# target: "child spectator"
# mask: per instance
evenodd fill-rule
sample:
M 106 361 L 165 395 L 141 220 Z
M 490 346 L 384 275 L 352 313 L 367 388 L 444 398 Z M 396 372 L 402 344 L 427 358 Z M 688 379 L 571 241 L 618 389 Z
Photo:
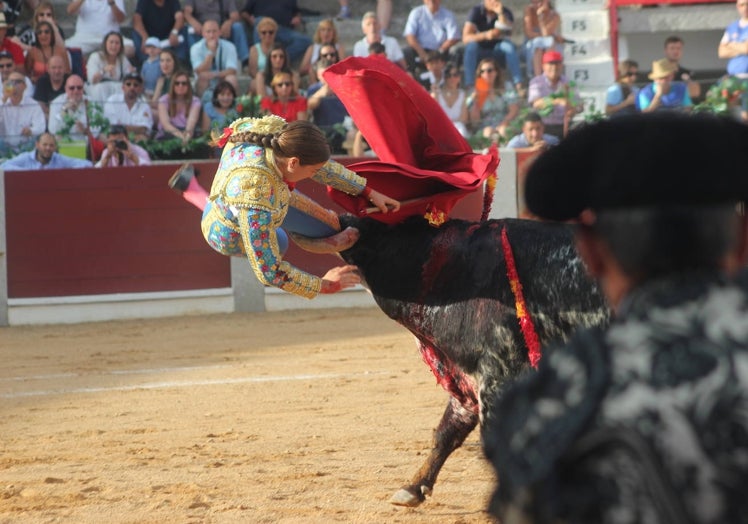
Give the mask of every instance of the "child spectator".
M 427 52 L 426 65 L 427 71 L 420 75 L 419 82 L 429 91 L 435 91 L 443 85 L 444 79 L 444 69 L 446 64 L 446 60 L 441 52 L 432 50 Z
M 159 39 L 162 49 L 167 48 L 175 52 L 176 56 L 185 63 L 189 63 L 189 47 L 187 39 L 184 16 L 179 0 L 138 0 L 132 19 L 133 37 L 139 62 L 146 60 L 144 44 L 149 37 L 155 37 Z
M 235 105 L 237 94 L 236 90 L 232 84 L 226 81 L 220 81 L 214 89 L 211 102 L 203 106 L 202 126 L 203 132 L 215 130 L 221 131 L 226 127 L 230 125 L 232 121 L 236 119 L 238 115 L 235 109 Z
M 144 83 L 144 93 L 148 99 L 152 98 L 158 81 L 161 76 L 161 69 L 160 58 L 161 50 L 159 40 L 155 37 L 148 37 L 145 42 L 145 53 L 147 57 L 141 66 L 141 73 Z

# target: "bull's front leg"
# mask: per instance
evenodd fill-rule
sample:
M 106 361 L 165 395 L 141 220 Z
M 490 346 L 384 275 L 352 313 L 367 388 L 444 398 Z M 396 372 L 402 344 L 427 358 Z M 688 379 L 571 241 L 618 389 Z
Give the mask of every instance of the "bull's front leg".
M 437 477 L 443 465 L 450 454 L 462 445 L 464 441 L 478 423 L 480 417 L 473 410 L 465 408 L 457 399 L 451 396 L 441 420 L 434 432 L 433 447 L 427 459 L 412 479 L 410 484 L 402 487 L 390 500 L 391 504 L 413 507 L 417 506 L 423 502 L 426 496 L 431 494 Z

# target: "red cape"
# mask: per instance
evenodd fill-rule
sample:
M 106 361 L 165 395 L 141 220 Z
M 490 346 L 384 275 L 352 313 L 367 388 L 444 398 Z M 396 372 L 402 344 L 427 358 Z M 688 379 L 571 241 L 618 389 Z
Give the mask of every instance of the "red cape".
M 427 91 L 398 66 L 382 56 L 367 57 L 350 57 L 326 69 L 323 74 L 326 81 L 345 106 L 356 125 L 379 159 L 352 164 L 348 167 L 367 179 L 370 187 L 405 203 L 398 213 L 372 214 L 372 218 L 388 223 L 396 223 L 411 215 L 435 211 L 448 213 L 459 199 L 472 192 L 481 189 L 486 178 L 497 170 L 499 161 L 497 148 L 493 148 L 486 154 L 476 154 L 457 130 L 443 110 Z M 365 209 L 371 206 L 364 198 L 350 196 L 331 189 L 330 196 L 347 211 L 360 215 L 366 214 Z

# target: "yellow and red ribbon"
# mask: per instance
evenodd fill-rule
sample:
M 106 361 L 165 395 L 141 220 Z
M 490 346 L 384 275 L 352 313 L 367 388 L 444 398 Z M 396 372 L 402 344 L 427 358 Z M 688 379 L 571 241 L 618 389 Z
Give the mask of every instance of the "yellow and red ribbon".
M 225 127 L 223 131 L 223 133 L 219 139 L 215 141 L 216 145 L 219 147 L 223 148 L 232 134 L 234 130 L 230 127 Z
M 516 314 L 528 351 L 528 357 L 532 367 L 536 368 L 541 356 L 540 343 L 531 318 L 523 295 L 522 288 L 516 268 L 515 262 L 505 225 L 501 233 L 502 246 L 504 257 L 507 267 L 507 275 L 515 300 Z

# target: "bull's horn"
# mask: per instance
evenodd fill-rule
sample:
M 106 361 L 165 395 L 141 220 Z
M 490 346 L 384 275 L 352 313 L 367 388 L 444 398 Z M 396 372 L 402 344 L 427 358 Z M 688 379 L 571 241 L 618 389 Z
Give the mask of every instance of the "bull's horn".
M 298 246 L 307 251 L 319 254 L 331 254 L 340 252 L 348 249 L 353 246 L 360 236 L 359 230 L 352 227 L 348 227 L 342 231 L 334 234 L 328 237 L 320 238 L 311 238 L 295 233 L 290 232 L 288 233 L 291 238 Z

